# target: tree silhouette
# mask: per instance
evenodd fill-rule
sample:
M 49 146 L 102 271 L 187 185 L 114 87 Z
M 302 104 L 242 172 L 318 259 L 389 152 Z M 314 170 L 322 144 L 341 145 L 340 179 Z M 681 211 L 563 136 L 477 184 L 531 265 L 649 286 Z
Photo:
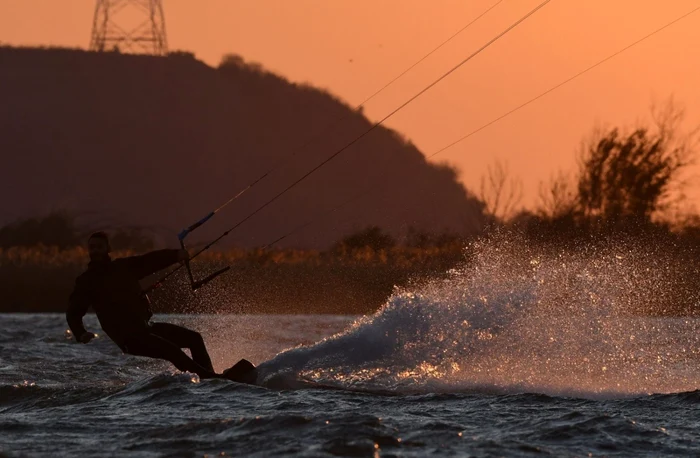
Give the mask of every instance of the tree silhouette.
M 66 212 L 58 211 L 39 218 L 30 218 L 18 221 L 0 228 L 0 247 L 4 248 L 16 246 L 22 246 L 27 247 L 39 245 L 54 246 L 62 249 L 79 245 L 83 241 L 74 216 Z
M 78 216 L 67 211 L 55 211 L 41 217 L 23 219 L 7 225 L 0 228 L 0 248 L 21 247 L 35 247 L 40 245 L 62 249 L 66 249 L 78 246 L 84 246 L 90 233 L 99 230 L 105 230 L 110 236 L 110 242 L 113 250 L 133 250 L 139 252 L 144 252 L 153 249 L 155 245 L 153 239 L 146 228 L 138 227 L 88 227 L 78 224 Z
M 578 185 L 578 209 L 582 217 L 591 222 L 608 227 L 631 224 L 649 224 L 655 212 L 663 209 L 663 203 L 682 170 L 692 163 L 693 152 L 685 141 L 676 141 L 675 128 L 670 122 L 671 118 L 659 118 L 655 131 L 648 127 L 637 128 L 629 134 L 624 134 L 617 127 L 604 132 L 585 149 L 582 155 Z
M 396 242 L 392 236 L 386 233 L 378 226 L 370 226 L 356 233 L 348 235 L 341 240 L 336 249 L 341 248 L 349 249 L 350 250 L 368 247 L 376 251 L 384 249 L 389 249 L 396 245 Z
M 523 197 L 523 185 L 522 180 L 518 177 L 511 177 L 507 161 L 506 163 L 496 160 L 492 167 L 490 164 L 487 169 L 487 175 L 481 177 L 480 184 L 480 191 L 478 196 L 484 204 L 484 210 L 487 215 L 494 219 L 499 219 L 503 221 L 510 219 L 514 214 Z
M 578 197 L 576 193 L 575 184 L 567 173 L 560 171 L 557 174 L 550 177 L 549 182 L 541 182 L 539 189 L 539 200 L 536 209 L 537 215 L 544 218 L 557 219 L 571 218 L 576 214 Z

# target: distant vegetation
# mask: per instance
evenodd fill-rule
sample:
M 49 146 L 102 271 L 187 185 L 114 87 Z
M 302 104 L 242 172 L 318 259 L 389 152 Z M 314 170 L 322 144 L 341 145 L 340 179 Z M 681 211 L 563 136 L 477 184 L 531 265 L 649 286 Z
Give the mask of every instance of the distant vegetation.
M 67 50 L 0 48 L 0 67 L 13 70 L 0 73 L 0 104 L 7 114 L 0 125 L 0 149 L 4 154 L 0 177 L 7 191 L 0 196 L 3 211 L 22 217 L 0 229 L 0 311 L 63 311 L 74 280 L 86 265 L 85 237 L 96 229 L 109 229 L 117 256 L 142 253 L 161 245 L 148 228 L 157 226 L 173 234 L 184 222 L 200 216 L 205 206 L 217 204 L 277 164 L 274 186 L 256 188 L 240 200 L 236 215 L 246 214 L 268 199 L 274 189 L 297 178 L 372 125 L 364 115 L 323 90 L 291 82 L 237 56 L 226 56 L 216 69 L 205 65 L 188 53 L 172 53 L 165 58 Z M 578 170 L 559 173 L 542 186 L 537 208 L 521 210 L 522 182 L 501 162 L 489 168 L 476 194 L 461 186 L 455 168 L 430 163 L 415 146 L 392 129 L 378 128 L 351 154 L 344 154 L 287 195 L 283 202 L 258 216 L 217 251 L 208 252 L 194 263 L 199 276 L 229 262 L 233 270 L 196 296 L 187 291 L 182 278 L 154 291 L 154 306 L 161 312 L 366 313 L 378 309 L 395 287 L 440 276 L 453 267 L 471 260 L 470 242 L 493 231 L 516 231 L 528 244 L 565 250 L 594 249 L 619 239 L 654 245 L 674 260 L 674 288 L 652 308 L 634 309 L 635 313 L 700 314 L 700 219 L 683 199 L 683 186 L 698 152 L 697 132 L 681 135 L 682 112 L 670 104 L 654 114 L 653 123 L 629 129 L 614 127 L 597 130 L 580 149 Z M 284 241 L 286 248 L 255 249 L 297 224 L 319 218 L 318 214 L 362 190 L 367 192 L 353 204 L 352 218 L 344 217 Z M 82 221 L 75 212 L 61 211 L 27 218 L 36 208 L 58 207 L 68 201 L 77 212 L 108 208 L 126 216 L 121 226 Z M 341 127 L 288 160 L 290 153 L 339 118 Z M 208 240 L 230 226 L 231 216 L 210 222 L 196 235 Z M 16 171 L 30 170 L 31 180 Z
M 561 173 L 548 183 L 541 186 L 540 203 L 535 212 L 523 212 L 509 221 L 528 229 L 533 237 L 553 241 L 586 240 L 624 235 L 628 237 L 655 235 L 662 237 L 691 237 L 697 233 L 699 220 L 686 201 L 684 191 L 688 167 L 696 162 L 699 143 L 698 129 L 684 135 L 680 129 L 684 116 L 683 111 L 670 102 L 660 111 L 652 111 L 654 122 L 651 126 L 641 126 L 629 131 L 615 127 L 596 131 L 584 145 L 579 153 L 579 169 L 572 177 Z
M 594 251 L 617 241 L 652 247 L 669 260 L 673 287 L 664 288 L 664 294 L 651 302 L 630 304 L 632 313 L 677 314 L 700 313 L 700 218 L 683 210 L 683 172 L 693 163 L 697 150 L 694 135 L 681 136 L 677 127 L 682 117 L 679 111 L 667 110 L 654 126 L 643 126 L 630 131 L 614 127 L 597 131 L 579 152 L 579 170 L 571 175 L 561 174 L 542 187 L 540 203 L 534 211 L 515 212 L 521 190 L 518 179 L 509 176 L 507 166 L 497 163 L 483 180 L 480 192 L 492 228 L 500 232 L 513 230 L 531 244 L 553 249 Z M 236 248 L 207 252 L 193 263 L 199 276 L 228 263 L 233 269 L 206 289 L 214 294 L 191 294 L 182 276 L 152 293 L 156 310 L 169 312 L 316 313 L 370 313 L 383 303 L 396 286 L 438 277 L 452 268 L 470 260 L 470 243 L 480 235 L 471 233 L 432 233 L 410 227 L 400 238 L 373 224 L 341 238 L 327 250 Z M 0 229 L 0 284 L 6 292 L 1 303 L 4 311 L 63 311 L 75 277 L 83 270 L 88 256 L 83 246 L 88 233 L 101 227 L 87 227 L 77 223 L 78 217 L 68 212 L 54 212 L 43 217 L 21 220 Z M 113 228 L 111 235 L 117 257 L 151 250 L 156 244 L 144 228 Z
M 104 229 L 100 227 L 81 227 L 77 222 L 77 216 L 67 211 L 57 211 L 42 217 L 24 219 L 0 228 L 0 248 L 22 247 L 29 248 L 41 246 L 55 248 L 62 250 L 83 246 L 90 233 Z M 107 230 L 110 234 L 111 244 L 115 250 L 125 250 L 146 251 L 154 248 L 154 241 L 144 229 L 140 228 L 127 227 Z

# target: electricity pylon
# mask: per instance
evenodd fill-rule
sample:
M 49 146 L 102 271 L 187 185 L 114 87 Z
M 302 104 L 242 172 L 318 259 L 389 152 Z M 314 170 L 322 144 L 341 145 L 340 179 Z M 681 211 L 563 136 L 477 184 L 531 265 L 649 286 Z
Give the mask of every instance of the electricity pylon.
M 95 51 L 114 51 L 166 55 L 168 51 L 162 0 L 97 0 L 96 4 L 90 45 L 89 49 Z M 138 25 L 134 27 L 126 26 L 126 18 Z

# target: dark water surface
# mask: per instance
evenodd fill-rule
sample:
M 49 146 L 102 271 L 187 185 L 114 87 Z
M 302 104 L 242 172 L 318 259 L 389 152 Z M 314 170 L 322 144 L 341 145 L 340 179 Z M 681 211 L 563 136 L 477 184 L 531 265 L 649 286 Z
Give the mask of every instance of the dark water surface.
M 332 391 L 312 389 L 281 391 L 218 380 L 199 381 L 196 377 L 174 371 L 167 363 L 124 355 L 104 336 L 88 345 L 78 345 L 64 336 L 66 326 L 62 315 L 0 315 L 0 449 L 3 456 L 56 457 L 155 456 L 426 456 L 435 453 L 445 456 L 700 456 L 700 395 L 696 369 L 689 360 L 669 359 L 661 374 L 647 366 L 632 366 L 636 372 L 647 369 L 639 380 L 606 380 L 604 373 L 618 369 L 614 360 L 598 377 L 585 371 L 566 382 L 558 368 L 545 375 L 552 378 L 510 379 L 486 368 L 485 350 L 472 346 L 471 353 L 480 352 L 479 371 L 491 374 L 478 380 L 463 367 L 457 379 L 454 365 L 468 362 L 448 355 L 446 362 L 453 371 L 429 364 L 415 338 L 431 331 L 427 329 L 416 330 L 392 346 L 402 349 L 400 358 L 386 349 L 392 321 L 389 309 L 378 318 L 360 324 L 343 335 L 311 347 L 288 352 L 262 365 L 263 373 L 278 374 L 292 368 L 295 374 L 357 391 Z M 350 327 L 352 318 L 329 316 L 166 316 L 159 319 L 189 325 L 203 332 L 218 371 L 244 356 L 258 364 L 297 344 L 315 342 Z M 657 320 L 644 323 L 668 338 L 670 328 L 680 338 L 689 338 L 696 325 L 686 320 Z M 642 386 L 646 376 L 650 390 L 662 391 L 664 377 L 668 377 L 666 394 L 647 394 Z M 94 316 L 87 316 L 88 328 L 100 332 Z M 508 366 L 503 354 L 491 357 Z M 597 377 L 603 389 L 590 388 Z M 636 338 L 656 339 L 653 332 Z M 402 330 L 412 326 L 404 316 Z M 532 353 L 532 361 L 546 357 Z M 589 351 L 589 360 L 598 353 Z M 458 346 L 466 351 L 464 340 Z

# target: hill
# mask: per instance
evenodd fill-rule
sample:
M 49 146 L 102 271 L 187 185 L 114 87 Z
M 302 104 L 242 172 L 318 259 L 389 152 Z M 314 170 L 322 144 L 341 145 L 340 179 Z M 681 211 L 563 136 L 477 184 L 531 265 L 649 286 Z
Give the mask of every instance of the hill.
M 97 53 L 66 49 L 0 48 L 0 149 L 4 163 L 0 171 L 0 223 L 63 209 L 115 224 L 153 227 L 171 243 L 176 232 L 217 206 L 272 167 L 277 169 L 195 235 L 200 239 L 210 238 L 238 221 L 372 125 L 366 117 L 327 92 L 302 84 L 296 84 L 232 55 L 217 68 L 210 67 L 186 53 L 174 53 L 167 57 Z M 485 223 L 481 203 L 459 183 L 454 169 L 428 163 L 422 152 L 395 132 L 381 126 L 231 234 L 227 242 L 246 247 L 262 245 L 369 189 L 365 194 L 284 241 L 285 246 L 326 247 L 344 235 L 370 225 L 378 225 L 397 236 L 412 228 L 434 232 L 450 231 L 468 234 L 479 232 Z M 302 151 L 298 148 L 340 117 L 345 120 Z

